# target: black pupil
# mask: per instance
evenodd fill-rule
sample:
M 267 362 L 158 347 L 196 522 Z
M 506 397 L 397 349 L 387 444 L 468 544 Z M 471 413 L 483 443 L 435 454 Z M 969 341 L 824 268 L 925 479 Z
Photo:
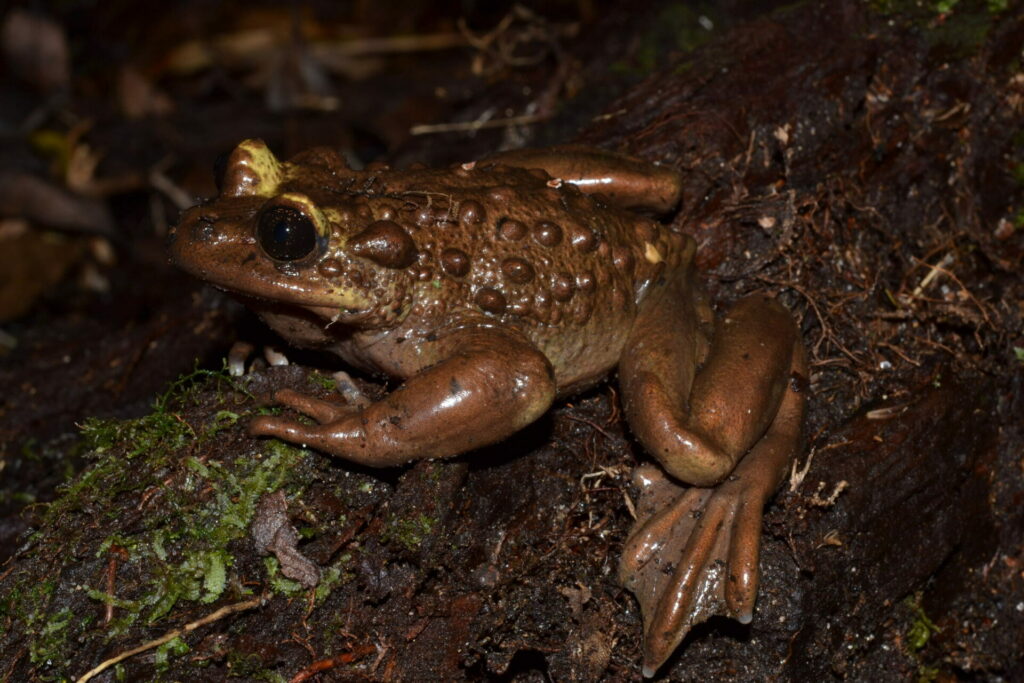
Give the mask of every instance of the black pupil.
M 259 218 L 257 230 L 257 238 L 263 250 L 273 259 L 285 261 L 292 261 L 300 259 L 311 253 L 316 248 L 316 231 L 310 219 L 298 210 L 290 207 L 276 206 L 263 211 Z

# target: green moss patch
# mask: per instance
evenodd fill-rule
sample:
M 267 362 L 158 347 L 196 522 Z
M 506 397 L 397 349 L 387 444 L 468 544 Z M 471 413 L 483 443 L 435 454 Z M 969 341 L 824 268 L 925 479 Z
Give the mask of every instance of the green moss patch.
M 79 450 L 91 464 L 62 491 L 43 516 L 43 522 L 16 559 L 14 569 L 0 580 L 0 614 L 3 618 L 0 647 L 23 647 L 39 679 L 57 680 L 82 673 L 84 662 L 73 662 L 72 652 L 83 652 L 83 643 L 93 643 L 92 651 L 109 656 L 206 613 L 214 602 L 239 600 L 266 592 L 292 596 L 305 591 L 276 572 L 271 556 L 264 568 L 247 536 L 261 496 L 282 489 L 297 508 L 322 456 L 275 440 L 252 440 L 243 430 L 250 417 L 261 412 L 244 385 L 222 373 L 201 370 L 176 381 L 145 416 L 127 420 L 90 420 L 83 426 Z M 345 553 L 328 566 L 313 598 L 323 600 L 344 576 L 340 566 L 352 559 Z M 178 638 L 156 650 L 157 669 L 189 651 L 189 645 Z M 317 526 L 304 528 L 308 536 L 317 534 Z

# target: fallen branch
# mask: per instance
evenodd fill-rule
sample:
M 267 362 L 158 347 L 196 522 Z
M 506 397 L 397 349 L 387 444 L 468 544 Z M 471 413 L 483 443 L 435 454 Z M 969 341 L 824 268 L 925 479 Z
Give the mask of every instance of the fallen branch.
M 260 596 L 252 599 L 223 607 L 205 617 L 189 623 L 182 627 L 171 631 L 158 638 L 106 660 L 79 678 L 76 683 L 85 683 L 108 668 L 135 655 L 160 646 L 171 641 L 204 625 L 214 622 L 232 614 L 250 609 L 262 604 L 264 597 Z

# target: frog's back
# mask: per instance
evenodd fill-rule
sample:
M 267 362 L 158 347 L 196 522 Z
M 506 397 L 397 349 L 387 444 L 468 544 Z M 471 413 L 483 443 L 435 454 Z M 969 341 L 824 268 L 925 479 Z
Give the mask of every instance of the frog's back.
M 376 203 L 384 196 L 402 199 L 390 210 L 396 221 L 409 227 L 421 255 L 412 267 L 415 282 L 411 318 L 437 321 L 465 311 L 481 314 L 499 325 L 516 327 L 543 351 L 554 366 L 559 387 L 568 392 L 593 382 L 614 366 L 631 327 L 638 304 L 649 284 L 664 272 L 679 267 L 688 257 L 687 238 L 672 232 L 649 217 L 612 208 L 567 183 L 559 183 L 542 172 L 502 166 L 481 167 L 468 165 L 452 169 L 397 172 L 381 177 Z

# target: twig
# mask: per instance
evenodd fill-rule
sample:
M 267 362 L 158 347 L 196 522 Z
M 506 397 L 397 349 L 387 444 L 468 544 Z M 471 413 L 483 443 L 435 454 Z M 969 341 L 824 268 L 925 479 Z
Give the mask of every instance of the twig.
M 107 595 L 114 596 L 117 563 L 116 556 L 111 555 L 106 571 L 106 583 Z M 103 624 L 106 625 L 110 623 L 114 616 L 114 600 L 109 600 L 106 605 L 104 615 Z
M 465 36 L 455 33 L 441 33 L 439 34 L 404 35 L 395 36 L 353 39 L 340 42 L 322 41 L 313 44 L 312 51 L 318 58 L 360 57 L 384 54 L 388 55 L 451 49 L 465 46 L 468 42 Z
M 916 367 L 921 367 L 921 362 L 913 359 L 897 346 L 887 342 L 878 342 L 878 345 L 889 349 L 905 361 L 910 364 Z
M 588 419 L 569 415 L 564 416 L 569 420 L 589 426 L 601 434 L 610 441 L 615 440 L 605 429 Z
M 434 124 L 421 124 L 410 127 L 410 135 L 418 135 L 450 132 L 473 131 L 488 128 L 496 128 L 514 125 L 530 124 L 542 121 L 550 117 L 549 113 L 490 119 L 481 121 L 457 122 Z
M 798 458 L 794 458 L 791 465 L 789 480 L 789 491 L 794 492 L 799 488 L 807 474 L 813 461 L 816 450 L 812 447 L 804 464 L 799 470 L 798 467 Z
M 135 655 L 160 646 L 196 629 L 235 613 L 247 610 L 262 604 L 265 597 L 262 596 L 249 600 L 225 606 L 203 618 L 187 624 L 179 629 L 175 629 L 156 639 L 124 652 L 106 660 L 79 678 L 76 683 L 85 683 L 108 668 Z
M 290 683 L 300 683 L 309 679 L 319 673 L 331 669 L 340 665 L 349 664 L 375 651 L 375 647 L 368 645 L 363 645 L 355 648 L 350 652 L 338 656 L 316 661 L 296 674 L 290 679 Z
M 841 493 L 849 487 L 849 482 L 845 480 L 841 480 L 835 486 L 831 494 L 826 498 L 821 498 L 820 495 L 824 490 L 826 482 L 820 480 L 818 488 L 812 496 L 809 501 L 811 505 L 819 507 L 832 507 Z
M 821 450 L 812 447 L 803 466 L 798 469 L 798 459 L 794 459 L 791 464 L 791 468 L 789 482 L 789 492 L 795 492 L 800 487 L 806 476 L 810 468 L 816 453 L 823 452 L 848 445 L 853 442 L 849 440 L 845 440 L 825 445 Z
M 159 165 L 149 171 L 148 180 L 151 187 L 159 192 L 164 196 L 180 211 L 181 211 L 195 204 L 197 200 L 179 185 L 169 178 L 162 169 Z
M 929 267 L 929 271 L 913 291 L 911 296 L 917 299 L 923 292 L 940 273 L 946 273 L 946 268 L 953 263 L 954 257 L 953 252 L 948 252 L 937 264 L 929 265 L 917 258 L 918 262 Z
M 978 309 L 984 321 L 990 328 L 994 327 L 985 307 L 953 272 L 946 268 L 946 257 L 938 264 L 930 265 L 920 260 L 915 258 L 918 263 L 929 267 L 932 269 L 919 286 L 914 291 L 913 297 L 917 298 L 919 290 L 923 290 L 926 281 L 930 282 L 930 278 L 934 277 L 936 273 L 944 275 L 952 280 L 958 286 L 965 296 L 971 300 Z M 952 260 L 951 255 L 948 259 Z

